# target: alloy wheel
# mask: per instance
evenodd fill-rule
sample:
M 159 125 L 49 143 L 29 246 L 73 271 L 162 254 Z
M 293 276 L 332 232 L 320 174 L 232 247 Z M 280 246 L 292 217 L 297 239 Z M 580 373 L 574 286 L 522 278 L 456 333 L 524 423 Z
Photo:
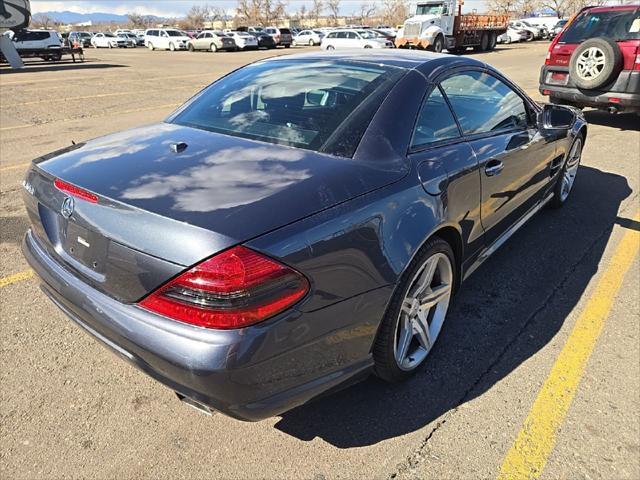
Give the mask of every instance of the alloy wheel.
M 581 138 L 577 138 L 574 143 L 569 153 L 561 181 L 560 198 L 562 202 L 566 201 L 573 187 L 581 159 L 582 143 Z
M 579 55 L 576 65 L 576 71 L 579 77 L 585 80 L 592 80 L 601 74 L 605 65 L 605 53 L 599 48 L 594 46 L 587 49 Z
M 408 371 L 414 370 L 422 363 L 434 344 L 441 330 L 449 306 L 453 284 L 453 269 L 449 257 L 443 253 L 436 253 L 429 257 L 416 273 L 410 283 L 401 306 L 394 341 L 394 355 L 397 365 L 401 370 Z

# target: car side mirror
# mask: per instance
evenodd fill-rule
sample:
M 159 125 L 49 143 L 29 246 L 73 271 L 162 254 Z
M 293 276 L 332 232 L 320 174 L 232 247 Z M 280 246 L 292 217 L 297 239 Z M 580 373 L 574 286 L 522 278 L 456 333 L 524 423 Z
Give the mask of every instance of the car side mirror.
M 539 118 L 539 123 L 541 128 L 549 130 L 550 129 L 568 129 L 572 127 L 576 120 L 577 116 L 575 111 L 571 107 L 551 104 L 545 104 Z

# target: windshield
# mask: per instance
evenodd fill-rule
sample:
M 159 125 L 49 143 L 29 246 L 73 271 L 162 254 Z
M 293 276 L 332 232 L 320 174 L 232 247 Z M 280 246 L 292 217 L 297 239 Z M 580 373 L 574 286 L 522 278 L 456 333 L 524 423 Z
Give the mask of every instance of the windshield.
M 350 115 L 365 105 L 372 94 L 381 90 L 388 91 L 406 70 L 395 67 L 362 65 L 351 62 L 324 62 L 309 60 L 284 60 L 249 65 L 221 79 L 206 90 L 190 105 L 173 119 L 173 123 L 225 134 L 318 151 L 327 143 Z
M 640 39 L 640 17 L 638 9 L 629 9 L 627 10 L 587 11 L 577 17 L 568 27 L 565 31 L 560 41 L 562 43 L 580 43 L 590 38 L 603 36 L 612 38 L 618 41 Z
M 167 30 L 166 32 L 169 36 L 174 37 L 178 37 L 187 36 L 184 34 L 176 30 Z
M 440 15 L 443 8 L 443 4 L 432 4 L 428 5 L 417 5 L 416 15 Z

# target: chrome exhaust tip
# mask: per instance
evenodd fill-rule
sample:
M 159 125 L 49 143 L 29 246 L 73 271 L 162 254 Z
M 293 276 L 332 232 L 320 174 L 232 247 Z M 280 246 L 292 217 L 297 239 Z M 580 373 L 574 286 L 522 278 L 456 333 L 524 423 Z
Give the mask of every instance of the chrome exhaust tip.
M 179 400 L 188 406 L 208 416 L 212 416 L 214 412 L 211 408 L 189 397 L 183 395 L 177 392 L 175 393 Z

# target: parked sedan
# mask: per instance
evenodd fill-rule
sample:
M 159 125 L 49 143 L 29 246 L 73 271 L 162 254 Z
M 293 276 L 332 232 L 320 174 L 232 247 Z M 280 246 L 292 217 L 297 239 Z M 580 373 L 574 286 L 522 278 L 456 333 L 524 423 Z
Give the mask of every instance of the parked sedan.
M 320 45 L 324 35 L 321 31 L 317 30 L 303 30 L 296 35 L 293 39 L 293 45 L 307 45 L 311 46 Z
M 195 38 L 188 41 L 187 46 L 188 50 L 192 51 L 201 50 L 207 50 L 213 52 L 220 50 L 236 50 L 237 47 L 234 39 L 229 36 L 218 31 L 203 31 Z
M 326 50 L 361 48 L 367 49 L 376 48 L 394 48 L 394 43 L 379 37 L 376 33 L 366 30 L 359 30 L 343 29 L 341 30 L 334 30 L 328 33 L 323 39 L 321 43 L 321 49 Z
M 517 42 L 526 41 L 529 37 L 530 33 L 525 30 L 517 30 L 509 27 L 505 33 L 497 37 L 497 43 L 502 43 L 507 44 Z
M 98 33 L 94 35 L 91 39 L 91 43 L 94 48 L 126 48 L 130 43 L 129 39 L 123 36 L 117 35 L 107 32 L 105 33 Z
M 246 50 L 258 48 L 258 41 L 255 36 L 247 32 L 239 32 L 236 31 L 228 33 L 234 41 L 238 49 Z
M 22 242 L 24 255 L 42 281 L 42 291 L 76 323 L 118 355 L 177 392 L 180 398 L 203 411 L 215 409 L 242 420 L 256 420 L 281 413 L 369 371 L 390 382 L 408 378 L 425 363 L 446 322 L 448 308 L 464 280 L 544 205 L 560 207 L 570 199 L 586 137 L 586 122 L 576 109 L 554 105 L 540 106 L 491 66 L 468 57 L 379 50 L 371 53 L 315 54 L 276 57 L 251 64 L 220 78 L 162 122 L 77 144 L 34 161 L 25 177 L 23 195 L 31 226 Z M 543 243 L 526 247 L 548 256 Z
M 278 47 L 273 37 L 265 32 L 259 31 L 252 32 L 248 32 L 257 39 L 258 43 L 258 48 L 263 48 L 272 49 Z

